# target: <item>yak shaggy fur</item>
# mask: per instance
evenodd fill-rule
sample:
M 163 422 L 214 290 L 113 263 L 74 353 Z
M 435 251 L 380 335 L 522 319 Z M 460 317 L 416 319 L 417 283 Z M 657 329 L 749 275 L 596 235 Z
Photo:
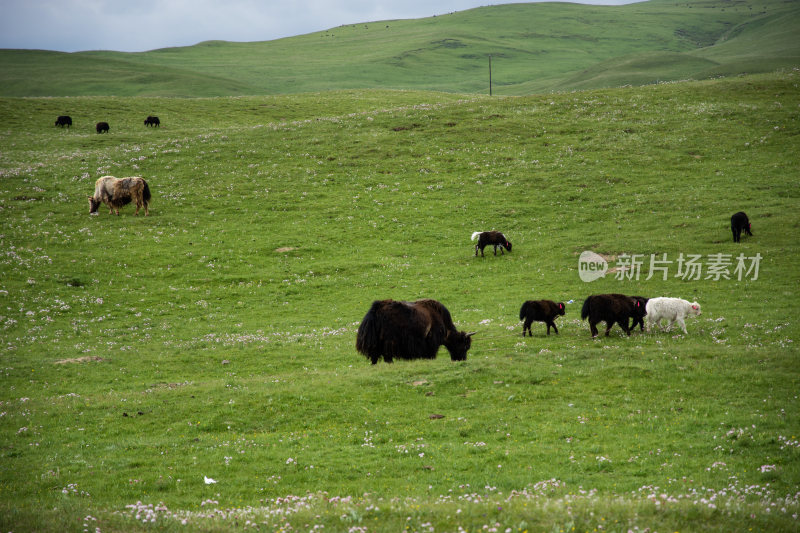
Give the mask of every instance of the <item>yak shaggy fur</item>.
M 434 359 L 441 344 L 446 347 L 454 361 L 466 360 L 467 352 L 471 345 L 471 337 L 474 333 L 465 333 L 457 330 L 446 307 L 436 300 L 424 299 L 413 302 L 396 301 L 389 299 L 374 302 L 357 330 L 356 349 L 370 360 L 375 365 L 381 357 L 389 364 L 395 359 Z
M 151 197 L 149 186 L 143 178 L 139 177 L 116 178 L 112 176 L 103 176 L 96 181 L 94 195 L 89 197 L 90 213 L 96 215 L 101 202 L 109 207 L 109 214 L 114 213 L 119 216 L 119 208 L 132 202 L 136 205 L 135 215 L 138 215 L 140 208 L 144 208 L 145 216 L 149 215 L 149 204 Z
M 609 337 L 609 333 L 615 322 L 630 336 L 629 319 L 639 316 L 643 317 L 647 313 L 639 302 L 628 296 L 620 294 L 601 294 L 587 297 L 582 307 L 581 316 L 582 320 L 589 318 L 590 330 L 593 338 L 598 335 L 597 324 L 603 320 L 607 325 L 605 335 Z

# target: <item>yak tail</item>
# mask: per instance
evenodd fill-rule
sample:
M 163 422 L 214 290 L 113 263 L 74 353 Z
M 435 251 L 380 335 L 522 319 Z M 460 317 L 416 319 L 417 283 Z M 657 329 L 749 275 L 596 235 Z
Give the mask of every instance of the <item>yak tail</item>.
M 472 233 L 471 240 L 474 241 L 477 239 L 481 232 L 476 232 L 478 231 Z
M 144 186 L 142 194 L 142 198 L 145 205 L 148 205 L 151 198 L 151 193 L 148 185 L 146 181 L 142 179 Z
M 381 302 L 376 300 L 364 317 L 357 331 L 356 346 L 357 351 L 368 357 L 378 348 L 380 339 L 380 331 L 378 313 Z
M 526 316 L 527 306 L 528 308 L 528 303 L 527 301 L 522 304 L 522 306 L 520 310 L 519 317 L 520 321 L 524 320 Z
M 590 312 L 590 301 L 592 297 L 590 296 L 588 297 L 587 297 L 583 304 L 581 312 L 581 319 L 584 320 L 589 316 Z

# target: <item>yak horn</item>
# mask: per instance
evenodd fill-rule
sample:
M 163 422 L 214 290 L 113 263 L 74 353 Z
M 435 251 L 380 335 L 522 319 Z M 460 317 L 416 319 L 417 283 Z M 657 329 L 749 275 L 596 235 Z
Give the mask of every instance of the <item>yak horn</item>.
M 466 334 L 467 337 L 470 337 L 476 334 L 478 332 L 471 332 Z

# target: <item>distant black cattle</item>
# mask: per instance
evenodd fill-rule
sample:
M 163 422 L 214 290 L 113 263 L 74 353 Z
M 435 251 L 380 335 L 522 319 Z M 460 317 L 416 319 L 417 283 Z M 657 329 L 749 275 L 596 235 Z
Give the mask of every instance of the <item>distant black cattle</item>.
M 524 320 L 523 329 L 523 337 L 525 336 L 526 330 L 532 336 L 531 327 L 532 321 L 543 322 L 547 324 L 547 336 L 550 332 L 551 326 L 557 335 L 558 330 L 554 321 L 556 317 L 565 315 L 565 307 L 564 303 L 559 303 L 549 300 L 530 300 L 523 303 L 519 315 L 520 320 Z
M 434 359 L 441 344 L 446 347 L 453 361 L 466 360 L 467 352 L 471 346 L 471 337 L 474 333 L 461 332 L 457 330 L 446 307 L 436 300 L 424 299 L 413 302 L 388 300 L 374 301 L 357 330 L 356 348 L 375 365 L 382 356 L 386 363 L 391 363 L 394 358 L 403 359 Z
M 743 230 L 748 235 L 752 236 L 751 229 L 751 225 L 747 216 L 744 212 L 738 212 L 731 216 L 731 226 L 734 242 L 740 242 L 740 237 Z
M 98 134 L 103 133 L 108 133 L 110 128 L 108 123 L 106 122 L 98 122 L 96 125 L 96 130 Z
M 149 116 L 144 120 L 144 125 L 147 126 L 160 127 L 160 121 L 158 117 L 156 116 Z
M 475 247 L 475 255 L 477 256 L 479 249 L 483 258 L 484 254 L 484 248 L 488 245 L 493 245 L 495 256 L 499 245 L 501 248 L 501 253 L 504 254 L 503 247 L 511 253 L 512 245 L 501 232 L 495 231 L 489 231 L 487 232 L 473 232 L 471 239 L 473 241 L 477 239 L 477 243 Z
M 59 126 L 63 128 L 66 125 L 68 129 L 72 124 L 72 120 L 70 116 L 58 116 L 55 122 L 55 126 Z
M 628 336 L 630 336 L 629 319 L 646 315 L 645 307 L 631 297 L 620 294 L 601 294 L 589 296 L 584 302 L 581 313 L 581 320 L 588 318 L 592 337 L 596 337 L 598 333 L 596 325 L 602 321 L 606 322 L 607 328 L 605 333 L 607 337 L 614 323 L 618 323 Z

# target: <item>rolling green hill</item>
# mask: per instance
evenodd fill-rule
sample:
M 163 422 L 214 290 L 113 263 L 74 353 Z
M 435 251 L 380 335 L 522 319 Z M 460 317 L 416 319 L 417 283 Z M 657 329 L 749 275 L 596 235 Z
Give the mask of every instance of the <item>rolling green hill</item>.
M 0 96 L 76 96 L 80 95 L 203 96 L 280 94 L 366 88 L 429 90 L 464 93 L 488 93 L 488 55 L 493 57 L 493 81 L 495 94 L 516 95 L 550 91 L 646 84 L 662 81 L 770 71 L 800 66 L 800 6 L 790 0 L 654 0 L 623 6 L 597 6 L 555 3 L 513 4 L 479 8 L 431 18 L 360 23 L 275 41 L 244 43 L 209 41 L 192 46 L 133 53 L 102 51 L 72 53 L 14 50 L 0 50 Z

